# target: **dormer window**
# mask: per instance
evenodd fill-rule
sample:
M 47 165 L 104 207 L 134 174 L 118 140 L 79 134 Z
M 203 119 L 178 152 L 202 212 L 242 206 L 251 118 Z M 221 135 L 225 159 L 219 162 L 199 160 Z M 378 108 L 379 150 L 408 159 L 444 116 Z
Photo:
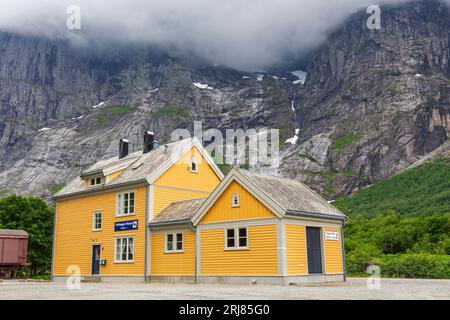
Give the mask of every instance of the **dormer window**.
M 233 194 L 232 197 L 232 206 L 233 208 L 240 207 L 240 196 L 237 194 Z
M 95 178 L 91 178 L 90 181 L 90 186 L 97 186 L 102 184 L 102 177 L 93 177 Z
M 194 157 L 192 157 L 190 161 L 189 168 L 190 171 L 196 173 L 198 172 L 198 163 L 196 158 Z

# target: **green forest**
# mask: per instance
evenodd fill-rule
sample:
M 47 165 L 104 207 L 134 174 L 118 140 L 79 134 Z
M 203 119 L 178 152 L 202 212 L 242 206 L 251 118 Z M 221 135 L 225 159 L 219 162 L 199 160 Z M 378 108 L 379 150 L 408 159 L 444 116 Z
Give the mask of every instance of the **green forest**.
M 450 159 L 440 159 L 405 171 L 388 179 L 361 190 L 348 197 L 338 199 L 334 204 L 350 218 L 345 228 L 346 267 L 350 276 L 367 275 L 366 270 L 369 265 L 374 264 L 380 266 L 382 276 L 387 277 L 442 278 L 450 278 Z

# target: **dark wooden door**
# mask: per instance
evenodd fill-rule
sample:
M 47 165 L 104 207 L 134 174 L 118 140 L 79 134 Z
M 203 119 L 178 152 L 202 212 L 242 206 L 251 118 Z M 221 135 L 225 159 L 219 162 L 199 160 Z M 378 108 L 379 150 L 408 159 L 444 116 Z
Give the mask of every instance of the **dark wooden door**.
M 100 273 L 100 256 L 101 246 L 99 245 L 93 245 L 92 250 L 92 275 L 99 275 Z
M 307 246 L 308 268 L 309 274 L 322 274 L 322 257 L 321 234 L 321 229 L 314 227 L 306 227 Z

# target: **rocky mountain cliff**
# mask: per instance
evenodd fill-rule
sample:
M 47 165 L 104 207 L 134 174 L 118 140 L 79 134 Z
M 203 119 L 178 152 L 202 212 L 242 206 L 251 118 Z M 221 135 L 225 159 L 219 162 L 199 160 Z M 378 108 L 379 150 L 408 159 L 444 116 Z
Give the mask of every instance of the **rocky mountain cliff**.
M 415 162 L 442 144 L 450 134 L 450 69 L 449 60 L 450 12 L 448 6 L 435 1 L 422 1 L 395 8 L 382 7 L 382 30 L 369 30 L 366 26 L 367 14 L 355 13 L 344 26 L 330 37 L 327 43 L 310 64 L 305 88 L 298 91 L 295 105 L 297 126 L 299 131 L 297 144 L 288 148 L 284 156 L 281 173 L 302 180 L 329 196 L 348 193 L 390 176 Z
M 77 48 L 64 41 L 6 33 L 0 33 L 0 193 L 40 194 L 46 197 L 96 160 L 116 155 L 119 137 L 129 138 L 132 151 L 140 150 L 143 130 L 151 129 L 164 143 L 175 128 L 192 128 L 193 120 L 203 120 L 205 128 L 280 128 L 282 141 L 297 135 L 283 146 L 280 174 L 304 181 L 329 198 L 348 193 L 398 172 L 440 146 L 450 133 L 450 86 L 449 45 L 450 15 L 448 7 L 436 1 L 423 1 L 396 8 L 382 8 L 382 30 L 367 30 L 365 13 L 355 13 L 312 58 L 307 68 L 307 77 L 304 85 L 288 69 L 264 74 L 246 73 L 188 58 L 169 50 L 147 46 L 96 48 Z

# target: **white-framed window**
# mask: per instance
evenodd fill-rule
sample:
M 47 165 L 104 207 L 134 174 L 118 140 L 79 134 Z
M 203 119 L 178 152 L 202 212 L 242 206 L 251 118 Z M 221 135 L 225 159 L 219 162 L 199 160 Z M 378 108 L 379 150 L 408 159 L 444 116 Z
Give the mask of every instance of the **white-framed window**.
M 183 233 L 168 233 L 170 234 L 166 234 L 165 248 L 165 252 L 168 253 L 172 253 L 183 252 L 184 247 L 183 243 L 184 237 L 183 238 Z
M 102 228 L 102 212 L 98 211 L 93 213 L 93 231 L 100 231 Z
M 225 249 L 230 250 L 237 250 L 248 249 L 248 231 L 246 227 L 237 227 L 235 228 L 227 228 L 225 231 Z
M 127 191 L 129 192 L 125 192 L 119 193 L 117 195 L 116 212 L 116 216 L 120 216 L 133 215 L 135 214 L 135 192 L 133 191 Z
M 197 159 L 193 156 L 190 161 L 189 168 L 190 171 L 196 173 L 198 173 L 198 164 Z
M 90 186 L 97 186 L 102 184 L 102 177 L 92 177 L 94 178 L 90 178 Z
M 115 262 L 133 262 L 134 260 L 134 237 L 132 236 L 126 236 L 122 237 L 119 237 L 115 238 Z
M 232 208 L 240 207 L 240 198 L 239 194 L 236 194 L 236 193 L 232 195 Z

